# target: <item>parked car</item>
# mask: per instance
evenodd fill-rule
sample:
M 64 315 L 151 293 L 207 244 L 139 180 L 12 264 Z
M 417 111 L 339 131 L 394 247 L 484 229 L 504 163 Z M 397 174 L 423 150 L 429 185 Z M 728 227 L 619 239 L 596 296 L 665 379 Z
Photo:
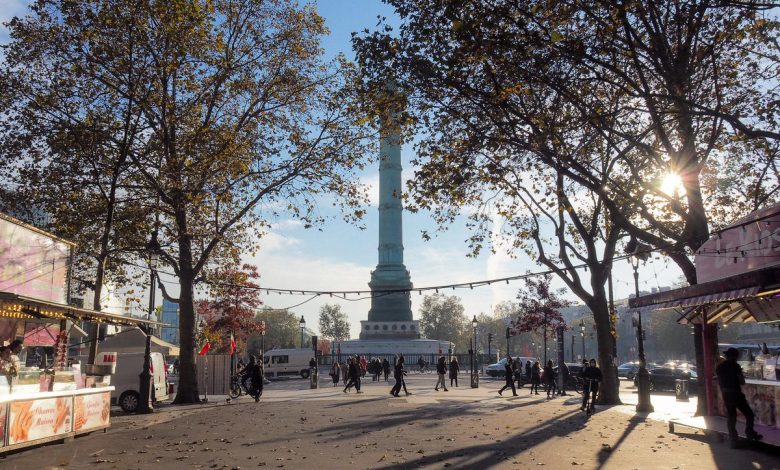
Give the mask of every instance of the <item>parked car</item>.
M 639 361 L 633 362 L 627 362 L 620 365 L 617 370 L 618 372 L 618 377 L 624 377 L 629 380 L 633 380 L 636 373 L 639 369 Z
M 507 359 L 506 356 L 499 361 L 486 367 L 485 372 L 487 376 L 494 377 L 505 377 L 505 367 Z M 532 363 L 538 361 L 538 358 L 528 357 L 514 357 L 515 361 L 516 360 L 522 361 L 524 372 L 526 362 L 530 360 Z
M 695 391 L 697 376 L 696 371 L 682 368 L 662 367 L 657 367 L 648 370 L 650 381 L 650 391 L 675 391 L 675 381 L 679 379 L 689 380 L 689 390 Z M 635 386 L 638 386 L 638 378 L 635 376 L 633 380 Z
M 115 373 L 111 376 L 111 384 L 114 388 L 111 394 L 111 403 L 119 405 L 125 412 L 134 412 L 140 403 L 140 395 L 139 391 L 140 381 L 139 374 L 143 371 L 144 357 L 144 352 L 119 352 L 117 356 Z M 169 399 L 168 390 L 168 371 L 163 354 L 158 352 L 150 352 L 151 361 L 150 368 L 153 390 L 152 400 L 155 402 Z M 87 356 L 77 356 L 82 365 L 82 372 L 86 370 Z

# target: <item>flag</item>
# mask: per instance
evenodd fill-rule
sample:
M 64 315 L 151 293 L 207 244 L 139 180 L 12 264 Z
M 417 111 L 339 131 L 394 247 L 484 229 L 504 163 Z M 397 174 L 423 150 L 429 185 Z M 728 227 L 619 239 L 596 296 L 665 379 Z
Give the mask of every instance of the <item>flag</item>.
M 233 356 L 235 352 L 236 347 L 236 343 L 234 335 L 232 331 L 231 330 L 230 337 L 230 355 Z
M 207 341 L 200 351 L 199 351 L 198 355 L 203 356 L 208 352 L 211 346 L 210 341 Z

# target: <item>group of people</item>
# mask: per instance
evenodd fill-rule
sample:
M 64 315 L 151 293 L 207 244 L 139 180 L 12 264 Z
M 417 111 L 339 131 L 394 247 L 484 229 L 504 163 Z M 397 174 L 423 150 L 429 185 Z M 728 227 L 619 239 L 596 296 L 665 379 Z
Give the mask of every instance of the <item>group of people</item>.
M 437 362 L 436 371 L 437 369 L 437 382 L 435 387 L 435 391 L 439 391 L 439 387 L 441 386 L 445 392 L 448 391 L 446 384 L 446 380 L 448 369 L 449 371 L 450 386 L 458 387 L 458 374 L 460 370 L 459 364 L 457 358 L 453 356 L 449 364 L 449 369 L 445 358 L 444 356 L 440 356 Z

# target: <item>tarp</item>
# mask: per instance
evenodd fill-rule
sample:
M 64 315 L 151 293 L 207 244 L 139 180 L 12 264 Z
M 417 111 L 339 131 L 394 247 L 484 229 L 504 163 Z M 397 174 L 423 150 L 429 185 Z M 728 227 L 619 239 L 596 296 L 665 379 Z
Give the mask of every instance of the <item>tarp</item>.
M 135 327 L 129 328 L 105 339 L 100 345 L 101 351 L 122 352 L 144 352 L 145 347 L 146 335 L 141 329 Z M 167 356 L 178 356 L 180 348 L 155 336 L 152 336 L 151 352 L 159 352 Z

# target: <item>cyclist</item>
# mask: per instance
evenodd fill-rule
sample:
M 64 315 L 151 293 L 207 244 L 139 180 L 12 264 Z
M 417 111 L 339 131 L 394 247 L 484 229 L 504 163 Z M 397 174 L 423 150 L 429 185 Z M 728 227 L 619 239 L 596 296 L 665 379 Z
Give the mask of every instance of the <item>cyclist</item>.
M 241 381 L 242 386 L 247 390 L 250 395 L 254 397 L 256 402 L 258 402 L 263 390 L 263 372 L 261 364 L 258 363 L 254 355 L 250 355 L 248 364 L 238 373 L 242 376 Z M 252 383 L 251 388 L 247 386 L 247 381 L 251 379 Z
M 595 402 L 599 387 L 599 383 L 603 380 L 603 376 L 601 370 L 597 367 L 595 359 L 591 359 L 588 367 L 584 369 L 582 373 L 583 382 L 583 401 L 581 410 L 591 413 L 595 410 Z

